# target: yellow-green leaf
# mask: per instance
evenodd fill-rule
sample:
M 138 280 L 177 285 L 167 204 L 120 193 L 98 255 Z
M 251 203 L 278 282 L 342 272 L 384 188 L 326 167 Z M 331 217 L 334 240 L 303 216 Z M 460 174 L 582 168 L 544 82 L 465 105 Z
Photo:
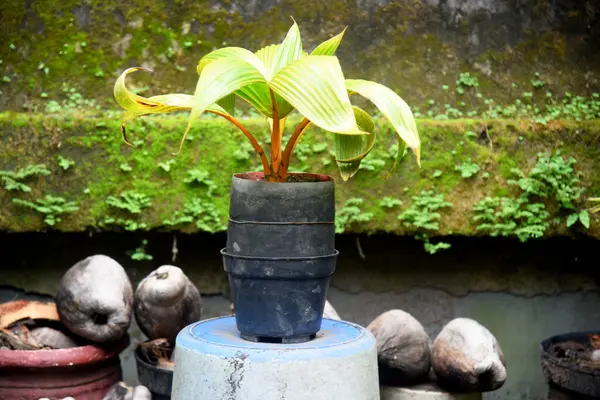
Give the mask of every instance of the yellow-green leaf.
M 227 96 L 246 86 L 256 83 L 266 83 L 265 78 L 261 71 L 257 69 L 251 64 L 244 60 L 236 59 L 225 59 L 214 60 L 203 67 L 195 90 L 193 106 L 187 128 L 182 139 L 181 144 L 182 144 L 194 120 L 207 109 L 210 105 L 226 96 Z
M 263 76 L 267 77 L 267 71 L 262 61 L 258 58 L 256 54 L 246 49 L 237 47 L 225 47 L 213 51 L 202 57 L 197 66 L 197 71 L 200 76 L 203 69 L 212 62 L 220 59 L 237 60 L 245 61 L 259 71 Z
M 347 79 L 346 84 L 348 91 L 357 93 L 373 102 L 377 107 L 390 122 L 395 129 L 399 137 L 414 151 L 418 164 L 420 161 L 420 151 L 421 147 L 420 140 L 414 117 L 409 107 L 403 99 L 390 89 L 378 83 L 364 80 L 355 80 Z M 399 150 L 401 146 L 398 146 Z
M 341 33 L 323 42 L 314 49 L 311 55 L 334 55 L 342 39 L 347 28 L 347 26 Z
M 590 213 L 594 214 L 600 212 L 600 205 L 594 205 L 589 211 Z M 595 197 L 597 198 L 589 198 L 588 201 L 598 203 L 600 203 L 600 197 Z
M 355 175 L 359 168 L 361 160 L 371 151 L 375 142 L 376 135 L 374 130 L 375 126 L 374 122 L 368 113 L 357 107 L 353 107 L 353 109 L 357 124 L 361 130 L 371 133 L 368 135 L 345 135 L 335 134 L 335 142 L 336 162 L 339 168 L 341 177 L 345 181 Z
M 229 95 L 224 97 L 217 102 L 217 104 L 227 111 L 228 113 L 233 115 L 235 111 L 235 94 L 233 93 Z
M 344 77 L 338 59 L 334 56 L 303 56 L 277 73 L 269 84 L 272 90 L 283 98 L 314 124 L 330 132 L 345 134 L 366 134 L 358 128 L 345 86 Z
M 222 59 L 244 61 L 255 67 L 259 71 L 260 71 L 267 80 L 268 70 L 265 66 L 275 57 L 278 45 L 272 45 L 260 50 L 255 53 L 245 49 L 237 47 L 227 47 L 215 50 L 203 57 L 198 64 L 197 68 L 198 74 L 201 74 L 202 70 L 212 62 Z M 268 86 L 262 82 L 245 86 L 234 93 L 254 107 L 260 113 L 267 117 L 272 117 L 272 111 L 271 100 Z
M 133 72 L 141 70 L 151 71 L 147 69 L 138 67 L 129 68 L 123 72 L 114 85 L 114 94 L 116 102 L 127 111 L 123 118 L 121 127 L 124 140 L 129 144 L 126 133 L 126 123 L 131 120 L 143 115 L 191 110 L 193 103 L 193 96 L 185 94 L 173 94 L 159 95 L 146 98 L 138 95 L 128 90 L 126 86 L 126 76 Z M 223 116 L 228 115 L 227 111 L 217 104 L 211 104 L 206 110 Z
M 242 89 L 236 93 L 242 98 L 255 107 L 262 114 L 269 118 L 273 117 L 270 93 L 267 85 L 261 85 L 255 84 Z M 275 59 L 278 54 L 279 50 L 282 45 L 270 45 L 261 49 L 256 52 L 257 57 L 262 61 L 268 71 L 276 63 Z M 280 118 L 285 118 L 294 108 L 280 96 L 275 94 L 278 112 Z M 288 32 L 288 37 L 291 35 Z
M 267 71 L 267 80 L 270 81 L 275 74 L 288 65 L 299 59 L 302 54 L 302 46 L 301 35 L 297 24 L 295 21 L 287 34 L 281 45 L 277 46 L 277 51 L 273 58 L 271 59 L 269 64 L 265 64 Z
M 272 111 L 271 99 L 268 87 L 266 83 L 254 83 L 256 84 L 249 85 L 235 92 L 238 96 L 254 107 L 257 111 L 268 118 L 272 117 Z
M 258 58 L 263 64 L 268 71 L 275 62 L 275 58 L 278 52 L 280 46 L 278 43 L 277 45 L 273 44 L 274 45 L 269 45 L 259 50 L 255 53 Z

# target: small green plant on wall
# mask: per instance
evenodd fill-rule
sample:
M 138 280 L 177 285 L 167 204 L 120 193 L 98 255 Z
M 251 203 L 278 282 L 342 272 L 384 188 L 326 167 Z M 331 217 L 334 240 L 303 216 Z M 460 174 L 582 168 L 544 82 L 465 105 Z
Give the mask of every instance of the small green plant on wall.
M 467 179 L 472 177 L 478 173 L 480 169 L 479 165 L 474 163 L 469 159 L 466 160 L 466 161 L 460 164 L 455 167 L 455 170 L 461 173 L 461 177 Z
M 440 210 L 447 208 L 452 207 L 452 203 L 445 201 L 443 194 L 439 193 L 437 194 L 430 190 L 424 190 L 418 195 L 412 197 L 412 202 L 408 208 L 398 216 L 398 220 L 402 221 L 403 225 L 416 231 L 416 238 L 423 241 L 425 250 L 430 254 L 434 254 L 441 250 L 450 248 L 450 244 L 443 242 L 432 243 L 430 240 L 430 234 L 439 231 L 439 222 L 441 218 Z
M 60 216 L 67 213 L 71 213 L 79 210 L 79 208 L 75 202 L 67 200 L 58 196 L 46 195 L 45 197 L 38 199 L 34 202 L 24 200 L 15 198 L 12 201 L 15 205 L 22 206 L 33 210 L 43 215 L 45 223 L 50 226 L 54 226 L 62 220 Z
M 127 144 L 126 124 L 137 117 L 154 113 L 166 113 L 186 110 L 190 111 L 190 117 L 178 150 L 181 150 L 191 126 L 201 114 L 208 112 L 228 120 L 243 133 L 261 161 L 266 181 L 285 182 L 293 177 L 288 173 L 293 153 L 302 149 L 299 142 L 309 125 L 313 124 L 334 135 L 335 157 L 342 179 L 346 180 L 355 175 L 361 166 L 361 161 L 371 152 L 376 139 L 375 124 L 371 116 L 364 110 L 351 104 L 350 97 L 357 94 L 369 99 L 391 123 L 399 139 L 405 142 L 414 152 L 419 161 L 420 142 L 414 117 L 409 107 L 395 92 L 380 84 L 365 80 L 345 78 L 335 53 L 343 37 L 344 31 L 319 45 L 309 54 L 303 50 L 299 28 L 295 21 L 281 44 L 267 46 L 255 52 L 237 47 L 225 47 L 212 51 L 200 60 L 196 69 L 199 76 L 194 94 L 168 94 L 145 98 L 127 89 L 125 82 L 127 75 L 144 68 L 130 68 L 124 71 L 115 84 L 114 95 L 118 104 L 126 110 L 122 123 L 122 133 Z M 234 114 L 236 97 L 244 100 L 259 114 L 268 119 L 270 130 L 270 157 L 255 137 Z M 286 144 L 283 140 L 288 117 L 295 110 L 305 118 L 292 129 Z M 239 147 L 242 151 L 231 155 L 236 159 L 244 159 L 245 147 Z M 368 163 L 367 169 L 374 168 L 373 163 Z
M 343 233 L 355 223 L 368 222 L 374 217 L 372 213 L 363 212 L 361 207 L 365 201 L 361 198 L 350 198 L 345 202 L 343 207 L 340 210 L 336 211 L 335 225 L 337 234 Z
M 142 212 L 145 209 L 152 205 L 152 201 L 151 197 L 143 193 L 138 192 L 134 190 L 126 190 L 118 196 L 109 196 L 106 201 L 106 204 L 115 209 L 119 210 L 127 215 L 127 217 L 109 215 L 104 217 L 103 224 L 106 225 L 114 225 L 123 227 L 128 231 L 134 231 L 147 228 L 147 223 L 137 221 L 136 219 Z
M 508 237 L 515 236 L 524 242 L 532 238 L 541 238 L 549 225 L 548 219 L 550 215 L 546 209 L 544 203 L 530 203 L 526 197 L 511 198 L 507 197 L 486 197 L 474 206 L 475 215 L 473 219 L 478 225 L 476 230 L 484 232 L 493 237 L 500 236 Z
M 187 171 L 184 180 L 185 183 L 192 185 L 196 184 L 205 186 L 207 189 L 206 195 L 212 196 L 214 191 L 217 189 L 217 186 L 210 177 L 210 173 L 206 171 L 196 168 Z
M 152 255 L 147 253 L 147 249 L 146 249 L 148 242 L 148 241 L 144 239 L 141 243 L 139 247 L 138 246 L 135 250 L 128 252 L 128 253 L 131 259 L 137 261 L 149 261 L 153 260 L 153 256 Z
M 16 171 L 0 171 L 0 179 L 2 182 L 5 189 L 11 191 L 31 192 L 31 188 L 23 182 L 34 176 L 45 176 L 50 175 L 50 171 L 45 164 L 36 164 L 27 166 Z
M 586 228 L 590 226 L 590 219 L 588 211 L 578 205 L 583 189 L 580 185 L 579 175 L 574 168 L 576 161 L 573 157 L 564 158 L 558 150 L 553 154 L 538 154 L 537 163 L 527 175 L 519 169 L 512 169 L 515 179 L 509 180 L 508 183 L 519 188 L 521 192 L 518 196 L 510 197 L 486 197 L 475 205 L 473 221 L 478 225 L 477 230 L 492 236 L 516 237 L 523 242 L 533 238 L 538 238 L 542 237 L 551 224 L 549 207 L 555 210 L 558 215 L 556 222 L 560 223 L 564 222 L 567 228 L 579 222 Z
M 75 165 L 75 161 L 72 160 L 64 157 L 60 155 L 58 155 L 57 158 L 57 164 L 64 170 L 68 170 L 71 166 Z
M 106 201 L 108 205 L 128 212 L 134 214 L 140 214 L 144 208 L 150 207 L 152 204 L 151 198 L 145 194 L 132 190 L 128 190 L 123 192 L 117 197 L 113 196 L 109 196 Z
M 213 202 L 198 198 L 195 198 L 185 204 L 183 210 L 176 210 L 170 219 L 163 221 L 164 224 L 170 226 L 176 226 L 195 222 L 196 227 L 203 231 L 212 233 L 227 229 L 218 210 L 215 206 Z
M 387 196 L 382 199 L 381 199 L 379 203 L 381 207 L 387 208 L 390 209 L 398 206 L 403 204 L 404 203 L 400 200 L 392 197 Z
M 513 172 L 517 175 L 518 179 L 509 181 L 509 184 L 518 185 L 527 197 L 535 197 L 552 201 L 559 210 L 567 214 L 566 222 L 568 227 L 579 221 L 587 228 L 589 228 L 589 215 L 585 209 L 578 210 L 577 204 L 583 192 L 583 188 L 579 184 L 580 182 L 579 175 L 575 169 L 576 159 L 572 157 L 566 158 L 562 156 L 560 150 L 553 154 L 538 154 L 538 159 L 534 168 L 526 175 L 518 169 L 513 169 Z

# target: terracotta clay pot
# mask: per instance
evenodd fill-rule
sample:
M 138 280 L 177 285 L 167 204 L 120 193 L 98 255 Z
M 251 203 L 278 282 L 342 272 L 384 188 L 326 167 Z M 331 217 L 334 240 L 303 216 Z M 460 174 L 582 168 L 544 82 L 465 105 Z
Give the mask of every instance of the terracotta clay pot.
M 41 398 L 60 399 L 70 396 L 80 400 L 101 400 L 109 390 L 112 385 L 120 381 L 122 373 L 120 364 L 119 355 L 129 344 L 129 338 L 126 334 L 119 342 L 102 346 L 89 345 L 66 349 L 48 350 L 0 350 L 0 400 L 37 400 Z

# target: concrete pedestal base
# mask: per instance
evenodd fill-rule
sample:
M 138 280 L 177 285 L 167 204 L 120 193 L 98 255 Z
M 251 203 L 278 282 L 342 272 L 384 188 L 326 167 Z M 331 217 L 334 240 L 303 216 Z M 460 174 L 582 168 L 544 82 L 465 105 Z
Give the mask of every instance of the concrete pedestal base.
M 233 317 L 223 317 L 203 321 L 189 326 L 180 332 L 176 340 L 175 363 L 172 398 L 179 400 L 304 400 L 308 399 L 331 400 L 379 400 L 379 390 L 375 338 L 365 328 L 346 322 L 323 319 L 322 327 L 315 339 L 305 343 L 291 344 L 254 343 L 241 339 Z
M 458 394 L 446 392 L 433 383 L 428 383 L 409 387 L 393 387 L 381 386 L 381 400 L 482 400 L 482 393 L 462 393 Z

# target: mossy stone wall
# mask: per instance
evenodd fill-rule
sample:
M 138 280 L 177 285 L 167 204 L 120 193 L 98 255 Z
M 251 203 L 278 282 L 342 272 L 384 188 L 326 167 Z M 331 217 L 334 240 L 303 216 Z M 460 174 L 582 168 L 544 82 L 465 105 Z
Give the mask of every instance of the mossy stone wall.
M 28 192 L 0 188 L 0 230 L 27 231 L 47 229 L 42 213 L 14 204 L 13 198 L 35 201 L 49 194 L 77 203 L 79 211 L 65 214 L 53 229 L 65 231 L 83 231 L 89 229 L 174 229 L 186 232 L 224 230 L 227 220 L 230 180 L 233 173 L 261 169 L 260 161 L 239 131 L 226 121 L 219 119 L 202 119 L 193 128 L 180 154 L 174 156 L 187 121 L 187 115 L 143 118 L 130 125 L 129 135 L 136 148 L 127 147 L 120 136 L 120 113 L 94 116 L 75 114 L 50 117 L 45 115 L 5 112 L 0 117 L 0 171 L 16 171 L 31 165 L 44 164 L 52 171 L 48 176 L 33 176 L 22 181 L 32 189 Z M 581 185 L 585 190 L 578 207 L 585 208 L 584 198 L 600 193 L 600 125 L 595 121 L 549 123 L 545 126 L 531 122 L 502 120 L 465 120 L 441 121 L 419 120 L 418 125 L 423 144 L 422 167 L 418 167 L 412 154 L 408 153 L 391 173 L 397 141 L 389 126 L 379 120 L 377 145 L 362 164 L 362 168 L 355 177 L 346 182 L 341 181 L 332 153 L 332 136 L 312 127 L 297 147 L 291 169 L 297 171 L 320 172 L 332 175 L 337 181 L 338 211 L 349 198 L 362 198 L 361 212 L 374 214 L 369 221 L 346 226 L 346 232 L 410 234 L 415 231 L 403 225 L 396 216 L 412 203 L 411 197 L 426 189 L 443 194 L 453 207 L 441 211 L 440 230 L 434 234 L 478 235 L 472 220 L 474 203 L 487 196 L 509 195 L 517 190 L 506 182 L 515 177 L 511 169 L 516 167 L 527 173 L 535 165 L 538 153 L 560 151 L 564 156 L 577 158 L 576 170 L 581 174 Z M 116 207 L 106 200 L 111 196 L 118 197 L 128 190 L 146 196 L 149 204 L 137 212 Z M 567 229 L 564 222 L 550 227 L 548 235 L 580 233 L 600 237 L 600 227 L 593 217 L 591 227 L 588 231 L 579 225 Z M 267 140 L 268 123 L 259 119 L 248 119 L 243 122 L 263 144 Z M 481 168 L 474 177 L 464 178 L 455 168 L 467 160 Z M 391 208 L 382 207 L 380 200 L 386 196 L 401 200 L 404 204 Z M 75 162 L 66 169 L 58 165 L 58 156 Z
M 45 0 L 41 1 L 5 1 L 0 4 L 0 109 L 20 110 L 24 107 L 42 106 L 52 99 L 59 101 L 68 96 L 71 89 L 86 99 L 95 99 L 101 107 L 114 107 L 111 88 L 117 76 L 128 66 L 147 66 L 155 73 L 137 75 L 135 83 L 140 93 L 193 92 L 196 77 L 195 66 L 200 57 L 216 48 L 228 45 L 245 47 L 255 50 L 265 45 L 280 41 L 291 24 L 290 15 L 300 24 L 305 48 L 310 49 L 349 26 L 338 54 L 347 77 L 376 80 L 395 89 L 414 107 L 423 107 L 429 99 L 441 105 L 461 100 L 473 107 L 487 108 L 483 100 L 472 93 L 460 95 L 455 92 L 456 80 L 461 72 L 469 72 L 479 79 L 480 89 L 489 98 L 503 104 L 529 90 L 536 71 L 545 83 L 544 89 L 556 93 L 572 92 L 584 96 L 598 91 L 600 83 L 600 13 L 595 1 L 536 0 L 532 1 L 500 0 L 457 1 L 423 0 L 276 0 L 262 1 L 210 0 L 186 1 Z

